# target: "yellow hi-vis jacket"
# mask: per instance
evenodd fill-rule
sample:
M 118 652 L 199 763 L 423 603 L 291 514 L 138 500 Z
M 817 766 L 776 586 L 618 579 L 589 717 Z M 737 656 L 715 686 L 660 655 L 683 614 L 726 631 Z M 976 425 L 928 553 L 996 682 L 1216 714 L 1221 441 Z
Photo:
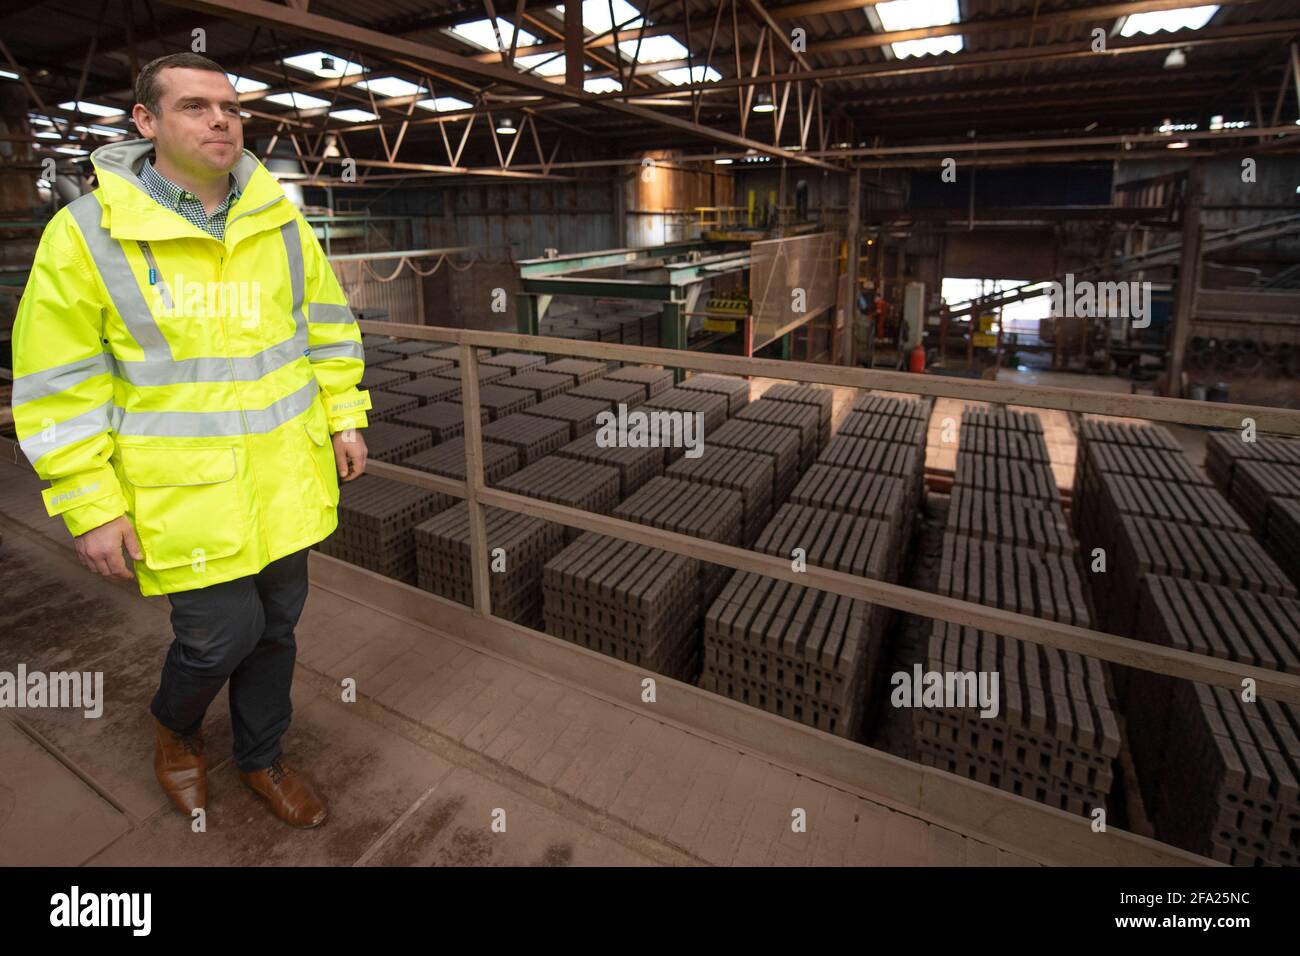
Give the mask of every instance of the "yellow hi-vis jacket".
M 247 151 L 232 172 L 242 191 L 230 209 L 223 242 L 153 200 L 137 175 L 153 144 L 135 140 L 98 148 L 92 155 L 100 186 L 59 211 L 44 230 L 19 309 L 13 336 L 13 408 L 18 440 L 39 475 L 53 483 L 43 494 L 48 513 L 61 516 L 74 536 L 127 514 L 146 556 L 134 566 L 142 594 L 155 595 L 204 587 L 255 573 L 269 562 L 322 540 L 336 528 L 339 490 L 331 433 L 365 425 L 370 396 L 356 387 L 365 369 L 358 325 L 310 227 L 257 158 Z

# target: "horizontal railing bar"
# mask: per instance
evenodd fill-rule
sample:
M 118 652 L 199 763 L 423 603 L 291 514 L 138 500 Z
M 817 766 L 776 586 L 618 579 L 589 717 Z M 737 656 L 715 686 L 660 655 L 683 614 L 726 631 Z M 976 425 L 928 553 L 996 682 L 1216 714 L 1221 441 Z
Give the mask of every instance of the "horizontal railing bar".
M 444 494 L 460 499 L 468 498 L 467 482 L 448 478 L 427 472 L 373 459 L 367 459 L 365 473 L 410 484 L 432 492 Z
M 481 503 L 695 558 L 904 611 L 972 627 L 1153 672 L 1241 690 L 1243 679 L 1253 679 L 1260 695 L 1300 705 L 1300 676 L 1279 672 L 1060 623 L 808 564 L 806 571 L 795 571 L 789 559 L 765 554 L 486 487 L 477 495 Z
M 1258 432 L 1300 436 L 1300 410 L 1227 403 L 1213 403 L 1163 397 L 1096 392 L 1051 386 L 1020 385 L 783 360 L 742 357 L 512 333 L 454 329 L 365 320 L 360 323 L 364 331 L 443 342 L 665 366 L 743 376 L 758 376 L 843 387 L 878 390 L 1123 417 L 1134 417 L 1170 423 L 1241 429 L 1245 418 L 1253 419 Z

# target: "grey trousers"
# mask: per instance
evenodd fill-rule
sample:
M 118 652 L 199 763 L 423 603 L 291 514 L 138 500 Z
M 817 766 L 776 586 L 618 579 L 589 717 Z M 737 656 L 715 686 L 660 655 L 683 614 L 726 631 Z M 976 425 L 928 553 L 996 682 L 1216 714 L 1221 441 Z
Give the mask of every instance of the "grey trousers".
M 235 761 L 240 770 L 251 772 L 270 766 L 280 755 L 280 740 L 291 721 L 290 691 L 296 654 L 294 630 L 308 595 L 308 548 L 273 561 L 256 574 L 203 588 L 169 594 L 174 639 L 166 655 L 160 685 L 149 709 L 162 725 L 180 733 L 196 733 L 212 701 L 228 681 Z

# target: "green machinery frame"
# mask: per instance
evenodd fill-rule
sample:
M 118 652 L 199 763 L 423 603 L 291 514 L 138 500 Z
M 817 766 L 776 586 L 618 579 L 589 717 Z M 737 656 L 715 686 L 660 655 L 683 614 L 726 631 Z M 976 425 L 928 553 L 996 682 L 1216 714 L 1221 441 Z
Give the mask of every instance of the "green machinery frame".
M 555 295 L 636 299 L 661 302 L 660 345 L 665 348 L 687 348 L 687 313 L 693 311 L 706 281 L 748 269 L 750 261 L 748 243 L 691 240 L 650 247 L 613 249 L 519 261 L 522 292 L 517 305 L 517 328 L 521 334 L 538 335 L 540 322 Z M 653 280 L 589 276 L 582 274 L 620 267 L 633 271 L 656 273 Z

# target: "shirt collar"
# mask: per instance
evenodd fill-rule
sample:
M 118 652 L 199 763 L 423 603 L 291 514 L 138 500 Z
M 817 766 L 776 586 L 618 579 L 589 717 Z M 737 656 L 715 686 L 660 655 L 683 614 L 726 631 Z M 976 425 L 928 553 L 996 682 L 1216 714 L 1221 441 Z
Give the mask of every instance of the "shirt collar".
M 195 196 L 157 172 L 150 160 L 146 159 L 142 166 L 139 177 L 155 200 L 169 209 L 176 210 L 182 201 L 187 199 L 198 200 Z M 230 190 L 224 203 L 218 210 L 224 209 L 228 210 L 239 198 L 241 192 L 234 176 L 230 176 Z

